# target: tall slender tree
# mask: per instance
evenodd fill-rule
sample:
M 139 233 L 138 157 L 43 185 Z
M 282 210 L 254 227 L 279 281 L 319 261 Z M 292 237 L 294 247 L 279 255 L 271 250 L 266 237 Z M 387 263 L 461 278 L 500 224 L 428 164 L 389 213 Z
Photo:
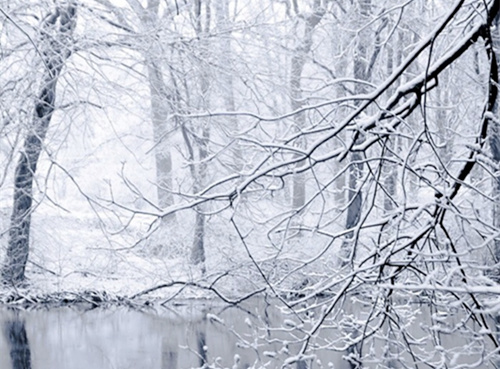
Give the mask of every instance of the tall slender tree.
M 73 46 L 72 35 L 76 25 L 77 8 L 76 3 L 71 2 L 57 5 L 55 9 L 46 15 L 40 28 L 39 41 L 35 46 L 42 61 L 42 72 L 38 94 L 33 102 L 33 116 L 25 137 L 22 150 L 16 166 L 14 189 L 14 199 L 6 258 L 2 271 L 3 281 L 9 284 L 18 284 L 25 280 L 25 269 L 29 254 L 31 217 L 34 208 L 33 191 L 33 184 L 39 158 L 43 150 L 45 138 L 55 109 L 56 93 L 59 78 L 67 60 L 73 52 Z
M 290 69 L 290 104 L 292 111 L 297 112 L 293 118 L 296 132 L 299 132 L 306 127 L 306 112 L 300 110 L 306 105 L 303 94 L 302 75 L 307 61 L 313 45 L 313 35 L 315 29 L 321 21 L 326 11 L 325 5 L 322 0 L 314 0 L 311 12 L 306 12 L 300 9 L 298 3 L 294 2 L 294 10 L 296 13 L 296 22 L 295 27 L 298 29 L 296 43 L 298 44 L 293 48 Z M 306 203 L 306 189 L 305 176 L 301 174 L 295 174 L 293 182 L 292 208 L 299 209 Z M 305 163 L 299 163 L 299 167 Z
M 494 103 L 492 111 L 494 116 L 498 118 L 491 121 L 489 135 L 489 144 L 493 159 L 498 165 L 500 162 L 500 122 L 499 118 L 500 110 L 500 96 L 498 96 Z M 500 59 L 500 32 L 499 28 L 500 24 L 500 16 L 497 14 L 490 30 L 493 50 L 491 55 L 496 64 L 493 75 L 497 79 L 491 82 L 495 83 L 495 84 L 499 82 Z M 496 176 L 492 179 L 493 193 L 495 200 L 493 207 L 493 222 L 496 228 L 500 229 L 500 176 Z M 494 259 L 496 266 L 493 278 L 500 282 L 500 241 L 497 237 L 494 242 Z
M 212 14 L 211 5 L 209 1 L 195 0 L 193 16 L 194 26 L 195 31 L 198 38 L 201 42 L 200 47 L 200 60 L 198 80 L 199 84 L 198 105 L 200 110 L 207 111 L 210 106 L 210 98 L 209 94 L 210 90 L 209 67 L 202 62 L 208 57 L 209 47 L 209 41 L 208 36 L 210 29 Z M 194 183 L 193 188 L 195 194 L 199 193 L 207 183 L 207 161 L 209 154 L 209 148 L 211 128 L 209 120 L 202 120 L 198 122 L 199 126 L 193 129 L 196 144 L 195 149 L 197 152 L 196 158 L 197 162 L 192 162 L 191 165 Z M 201 265 L 201 270 L 205 272 L 205 231 L 206 227 L 205 206 L 201 205 L 196 208 L 195 222 L 193 242 L 191 250 L 191 262 L 195 265 Z
M 156 169 L 158 206 L 163 209 L 173 204 L 172 185 L 172 161 L 170 144 L 168 141 L 168 131 L 173 128 L 169 126 L 169 116 L 172 112 L 171 105 L 171 99 L 168 86 L 166 84 L 164 76 L 163 65 L 164 64 L 161 41 L 157 35 L 162 29 L 160 22 L 160 0 L 148 0 L 144 8 L 137 0 L 127 0 L 130 6 L 140 20 L 140 29 L 144 38 L 146 38 L 148 47 L 139 47 L 147 69 L 147 75 L 151 101 L 151 119 L 153 128 L 155 161 Z
M 376 44 L 372 51 L 373 57 L 369 58 L 369 47 L 371 41 L 367 34 L 367 30 L 362 28 L 367 24 L 371 11 L 371 0 L 358 0 L 355 6 L 356 12 L 354 24 L 357 30 L 356 44 L 353 62 L 354 93 L 359 96 L 366 93 L 366 82 L 370 80 L 373 66 L 378 52 Z M 348 178 L 347 205 L 346 223 L 345 225 L 346 229 L 350 230 L 357 226 L 361 219 L 363 196 L 361 188 L 361 182 L 363 175 L 363 162 L 365 158 L 362 152 L 354 152 L 350 154 L 350 166 Z M 350 231 L 347 236 L 341 251 L 342 265 L 350 264 L 355 256 L 356 252 L 355 231 Z M 355 144 L 361 144 L 364 140 L 363 133 L 358 131 L 353 134 L 353 139 Z M 355 105 L 360 105 L 356 101 Z

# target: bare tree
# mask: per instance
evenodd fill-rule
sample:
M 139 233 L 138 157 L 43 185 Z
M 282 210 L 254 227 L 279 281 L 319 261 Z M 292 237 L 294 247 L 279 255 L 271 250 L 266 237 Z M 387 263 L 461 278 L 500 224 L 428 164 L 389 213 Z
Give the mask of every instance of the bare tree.
M 230 223 L 239 244 L 216 234 L 230 261 L 220 266 L 220 275 L 206 273 L 199 281 L 167 281 L 136 294 L 134 298 L 167 288 L 202 288 L 233 304 L 266 290 L 291 316 L 285 327 L 266 327 L 271 333 L 258 343 L 267 344 L 278 330 L 284 350 L 274 355 L 282 364 L 304 366 L 319 349 L 342 352 L 353 368 L 371 365 L 382 367 L 490 367 L 500 344 L 492 323 L 498 301 L 498 169 L 497 110 L 498 98 L 497 19 L 499 0 L 434 2 L 432 18 L 424 1 L 373 1 L 317 2 L 307 12 L 303 1 L 259 2 L 268 6 L 256 15 L 234 2 L 224 9 L 214 7 L 214 2 L 199 0 L 191 3 L 150 1 L 146 7 L 132 1 L 127 4 L 141 14 L 154 14 L 154 22 L 147 24 L 155 46 L 137 62 L 148 72 L 145 84 L 158 100 L 156 121 L 163 131 L 154 140 L 163 143 L 165 133 L 175 135 L 175 142 L 186 166 L 176 174 L 180 184 L 179 202 L 161 205 L 147 215 L 159 222 L 184 209 L 195 226 L 190 261 L 204 269 L 208 214 L 222 209 L 219 223 L 225 234 Z M 218 82 L 221 70 L 213 45 L 217 45 L 217 22 L 223 23 L 229 8 L 244 15 L 245 21 L 230 30 L 232 45 L 219 48 L 239 58 L 238 73 Z M 219 120 L 236 121 L 240 129 L 238 140 L 245 144 L 245 165 L 226 165 L 218 160 L 234 144 L 233 137 L 219 129 Z M 304 30 L 291 55 L 281 36 L 290 34 L 292 17 Z M 173 5 L 171 33 L 165 23 L 158 24 L 163 7 Z M 173 132 L 163 130 L 163 114 L 172 114 Z M 231 278 L 228 289 L 237 299 L 226 298 L 218 288 Z M 120 47 L 137 47 L 130 37 L 119 35 Z M 345 37 L 342 44 L 354 47 L 334 49 L 334 37 Z M 337 190 L 346 186 L 347 201 L 339 204 Z M 271 71 L 290 71 L 284 83 Z M 228 96 L 213 94 L 221 84 L 227 88 Z M 34 174 L 35 168 L 26 165 L 17 171 Z M 453 113 L 443 114 L 444 103 L 453 105 Z M 34 121 L 49 122 L 42 116 L 35 114 Z M 231 287 L 244 280 L 241 291 Z M 213 9 L 223 15 L 212 20 Z M 458 117 L 453 125 L 447 123 L 452 115 Z M 457 334 L 450 343 L 446 338 L 449 333 Z M 136 209 L 125 209 L 134 215 L 141 213 Z M 7 281 L 19 278 L 13 271 Z M 282 195 L 292 189 L 292 199 Z M 284 346 L 293 340 L 294 348 Z M 31 189 L 21 182 L 20 189 Z M 442 146 L 445 132 L 447 147 Z
M 168 131 L 173 128 L 169 126 L 169 113 L 172 114 L 169 89 L 164 80 L 162 47 L 159 42 L 157 34 L 161 31 L 159 11 L 160 2 L 157 0 L 149 0 L 145 7 L 135 0 L 129 0 L 128 3 L 140 20 L 142 31 L 148 40 L 149 48 L 140 48 L 142 54 L 147 68 L 149 89 L 151 98 L 151 117 L 154 135 L 154 147 L 156 168 L 158 204 L 160 208 L 164 208 L 173 204 L 172 173 L 172 164 L 171 151 L 168 140 Z
M 300 170 L 321 183 L 327 162 L 351 157 L 350 168 L 358 167 L 351 177 L 347 227 L 336 227 L 331 220 L 323 220 L 324 213 L 320 208 L 317 225 L 309 228 L 305 222 L 296 227 L 317 236 L 311 239 L 324 245 L 307 261 L 299 262 L 284 278 L 273 281 L 266 272 L 266 261 L 259 262 L 249 247 L 249 237 L 241 232 L 241 242 L 251 255 L 264 283 L 275 293 L 283 279 L 308 267 L 319 268 L 320 260 L 326 262 L 322 273 L 314 270 L 319 279 L 312 287 L 295 287 L 298 298 L 290 304 L 296 312 L 315 311 L 311 326 L 302 337 L 302 348 L 294 359 L 298 363 L 315 349 L 315 340 L 324 327 L 343 325 L 350 328 L 345 332 L 357 332 L 324 344 L 334 350 L 357 349 L 348 353 L 352 367 L 361 367 L 365 359 L 378 360 L 369 352 L 383 346 L 388 353 L 400 352 L 400 356 L 390 361 L 391 367 L 423 364 L 439 368 L 439 348 L 452 346 L 445 342 L 446 324 L 440 321 L 439 314 L 452 304 L 470 320 L 452 326 L 465 337 L 481 330 L 481 343 L 471 345 L 479 350 L 477 367 L 494 359 L 488 352 L 498 347 L 497 336 L 491 332 L 488 297 L 499 292 L 487 275 L 492 267 L 481 258 L 498 237 L 497 221 L 477 207 L 496 206 L 496 158 L 487 151 L 487 141 L 495 153 L 495 108 L 498 96 L 498 66 L 491 36 L 499 6 L 499 1 L 467 3 L 459 1 L 441 8 L 431 30 L 425 29 L 398 64 L 384 70 L 379 68 L 377 78 L 367 72 L 374 64 L 367 63 L 377 51 L 377 41 L 371 39 L 372 53 L 366 53 L 367 42 L 358 49 L 359 59 L 354 60 L 355 83 L 367 82 L 368 89 L 353 91 L 346 96 L 306 108 L 318 110 L 325 106 L 337 106 L 349 100 L 353 107 L 333 124 L 327 122 L 302 129 L 300 139 L 313 137 L 302 150 L 291 156 L 289 146 L 280 146 L 233 190 L 224 193 L 215 191 L 216 184 L 206 188 L 206 196 L 220 201 L 226 195 L 232 203 L 243 197 L 254 198 L 260 183 L 295 176 L 298 162 L 308 160 Z M 454 80 L 444 77 L 452 65 L 471 72 L 471 79 L 463 78 L 484 88 L 472 89 L 462 80 L 462 99 L 470 108 L 463 110 L 463 124 L 455 128 L 449 141 L 452 150 L 442 151 L 437 145 L 439 119 L 439 96 L 429 93 L 436 89 L 457 88 Z M 438 350 L 430 347 L 419 348 L 405 325 L 412 313 L 410 305 L 421 298 L 427 303 L 419 310 L 428 315 L 429 329 L 424 333 Z M 388 14 L 397 15 L 385 37 L 393 37 L 397 28 L 406 26 L 397 20 L 404 12 L 412 17 L 409 3 L 380 11 L 382 15 L 368 16 L 369 1 L 359 2 L 364 15 L 360 29 L 374 24 Z M 349 270 L 344 275 L 328 265 L 328 258 L 343 248 L 344 237 L 350 238 Z M 388 161 L 402 174 L 396 178 L 402 191 L 395 195 L 392 183 L 382 178 Z M 339 177 L 334 175 L 311 196 L 308 205 L 316 198 L 329 199 L 328 190 Z M 481 48 L 481 79 L 475 80 L 473 47 Z M 345 314 L 349 305 L 359 303 L 367 308 L 355 316 Z M 387 156 L 387 139 L 405 142 Z M 341 147 L 332 148 L 327 144 L 343 135 L 348 138 Z M 387 193 L 393 198 L 393 206 L 383 206 Z M 286 227 L 274 227 L 273 231 L 280 234 L 287 231 Z M 486 177 L 493 186 L 482 185 Z M 475 178 L 481 178 L 481 186 L 476 185 Z M 266 117 L 256 116 L 256 120 L 264 121 Z M 276 247 L 276 256 L 283 250 Z M 473 170 L 482 173 L 472 176 Z M 314 245 L 303 245 L 312 250 Z M 283 218 L 291 219 L 288 212 Z
M 76 23 L 76 4 L 69 3 L 57 7 L 45 17 L 40 29 L 40 39 L 36 47 L 43 64 L 43 71 L 40 81 L 39 93 L 34 103 L 32 120 L 25 138 L 15 172 L 14 200 L 6 259 L 2 272 L 3 281 L 10 284 L 18 284 L 24 281 L 26 264 L 28 259 L 31 217 L 34 208 L 32 188 L 38 161 L 43 149 L 44 140 L 48 130 L 55 107 L 56 91 L 58 80 L 67 60 L 72 53 L 72 36 Z
M 194 135 L 196 142 L 195 149 L 197 153 L 196 159 L 198 163 L 192 162 L 191 165 L 194 184 L 193 189 L 195 194 L 199 193 L 205 185 L 207 174 L 207 161 L 209 156 L 210 128 L 209 121 L 202 120 L 198 122 L 201 126 L 193 129 Z M 198 38 L 204 41 L 200 44 L 201 48 L 200 60 L 205 59 L 208 55 L 209 45 L 207 36 L 209 32 L 212 14 L 211 5 L 209 1 L 196 0 L 194 6 L 193 18 L 195 31 Z M 205 233 L 206 221 L 204 211 L 204 206 L 198 206 L 196 209 L 194 234 L 193 243 L 191 251 L 191 261 L 194 265 L 201 264 L 201 268 L 204 273 L 205 269 Z M 199 99 L 199 106 L 201 111 L 207 111 L 210 106 L 209 101 L 209 94 L 210 86 L 208 65 L 200 64 L 199 69 L 199 84 L 200 88 Z M 184 135 L 186 140 L 188 135 Z M 194 155 L 191 159 L 195 159 Z
M 492 157 L 495 163 L 500 163 L 500 123 L 498 119 L 493 119 L 489 128 L 489 141 Z M 500 22 L 498 14 L 492 25 L 493 25 L 491 32 L 491 39 L 493 50 L 492 56 L 497 65 L 492 65 L 497 74 L 500 67 L 500 32 L 498 28 L 500 24 Z M 492 215 L 495 228 L 500 228 L 500 210 L 498 196 L 500 196 L 500 179 L 496 176 L 492 179 L 493 195 L 496 200 L 493 207 L 493 213 Z M 493 253 L 496 266 L 496 270 L 493 277 L 500 282 L 498 264 L 500 261 L 500 240 L 496 239 L 494 243 L 494 249 Z M 493 104 L 492 111 L 494 117 L 498 117 L 499 109 L 499 103 L 498 98 Z
M 299 112 L 293 116 L 295 129 L 299 133 L 306 125 L 306 112 L 301 111 L 305 104 L 305 100 L 303 95 L 302 76 L 307 59 L 313 44 L 313 36 L 314 30 L 321 21 L 326 11 L 325 6 L 321 0 L 315 0 L 312 5 L 312 11 L 308 13 L 300 10 L 297 3 L 294 3 L 294 10 L 297 14 L 296 15 L 297 24 L 296 25 L 298 37 L 296 41 L 297 45 L 292 52 L 290 71 L 290 104 L 292 111 Z M 305 176 L 298 174 L 294 176 L 293 187 L 292 208 L 297 209 L 302 208 L 306 202 L 306 191 Z

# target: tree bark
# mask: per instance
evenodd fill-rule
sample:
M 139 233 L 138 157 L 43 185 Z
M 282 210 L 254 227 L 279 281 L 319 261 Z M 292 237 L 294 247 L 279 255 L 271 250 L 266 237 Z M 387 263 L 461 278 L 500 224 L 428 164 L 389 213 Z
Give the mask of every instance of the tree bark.
M 201 121 L 201 131 L 197 136 L 196 145 L 198 157 L 198 164 L 191 164 L 194 175 L 194 193 L 201 191 L 206 182 L 207 170 L 207 165 L 206 160 L 209 154 L 210 128 L 208 121 Z M 206 218 L 204 205 L 200 205 L 195 208 L 196 213 L 194 235 L 191 251 L 191 260 L 192 264 L 197 265 L 201 264 L 201 271 L 205 274 L 205 228 Z M 205 1 L 205 12 L 202 20 L 202 0 L 195 0 L 195 30 L 198 37 L 201 40 L 202 53 L 205 53 L 209 48 L 208 41 L 206 37 L 209 29 L 211 14 L 210 3 Z M 209 91 L 210 87 L 208 71 L 206 66 L 200 65 L 200 109 L 207 110 L 209 106 Z
M 156 175 L 157 181 L 156 186 L 157 190 L 158 206 L 163 209 L 173 204 L 172 185 L 172 161 L 170 149 L 165 142 L 166 141 L 167 125 L 166 121 L 167 117 L 167 95 L 165 91 L 165 83 L 163 79 L 162 68 L 156 63 L 151 60 L 147 62 L 148 77 L 151 97 L 151 112 L 153 127 L 153 131 L 155 146 L 155 153 Z
M 346 229 L 351 229 L 358 225 L 361 218 L 363 195 L 361 191 L 358 187 L 363 175 L 363 155 L 359 152 L 354 152 L 350 154 L 350 167 L 348 175 L 348 188 L 347 193 L 348 199 L 348 204 L 346 220 Z M 370 65 L 366 62 L 369 60 L 367 54 L 368 43 L 370 39 L 366 37 L 366 32 L 360 32 L 355 55 L 353 69 L 353 76 L 355 80 L 362 81 L 367 81 L 370 79 L 369 72 Z M 351 262 L 355 258 L 356 247 L 354 239 L 355 235 L 353 230 L 347 234 L 341 250 L 341 266 L 343 267 Z M 371 10 L 371 0 L 358 0 L 357 6 L 359 11 L 358 22 L 358 28 L 361 29 L 365 25 Z M 356 83 L 355 88 L 355 93 L 360 94 L 365 93 L 365 85 L 360 83 Z M 363 142 L 364 137 L 361 135 L 356 139 L 358 144 Z
M 229 63 L 226 69 L 222 69 L 217 76 L 221 83 L 221 92 L 226 111 L 232 112 L 236 112 L 236 104 L 234 90 L 234 86 L 232 64 L 231 56 L 233 53 L 231 42 L 232 34 L 232 26 L 229 13 L 229 0 L 219 0 L 214 3 L 215 9 L 216 26 L 218 31 L 221 35 L 219 43 L 219 62 L 221 66 L 225 63 Z M 231 154 L 232 152 L 232 169 L 236 172 L 241 172 L 245 165 L 244 153 L 238 141 L 233 139 Z M 237 115 L 231 115 L 227 117 L 228 131 L 237 134 L 239 131 L 239 121 Z
M 398 175 L 397 166 L 389 161 L 382 164 L 383 176 L 383 185 L 385 189 L 384 198 L 384 211 L 389 212 L 394 209 L 394 199 L 396 192 L 396 180 Z M 387 53 L 387 75 L 392 75 L 394 68 L 394 51 L 392 45 L 386 45 Z M 387 157 L 394 158 L 393 152 L 397 149 L 397 142 L 396 144 L 397 137 L 391 137 L 386 140 L 385 144 L 387 148 Z M 395 89 L 394 87 L 388 90 L 388 96 L 391 96 Z
M 321 8 L 321 0 L 315 0 L 313 5 L 314 9 L 312 14 L 305 16 L 300 14 L 300 17 L 304 19 L 305 25 L 304 33 L 299 42 L 299 45 L 294 49 L 291 61 L 290 82 L 290 103 L 292 111 L 296 111 L 302 108 L 304 104 L 302 89 L 302 74 L 306 63 L 306 59 L 311 49 L 313 40 L 312 39 L 314 30 L 325 14 L 325 9 Z M 304 174 L 295 174 L 293 181 L 293 185 L 292 208 L 299 209 L 306 203 L 306 187 Z M 306 116 L 304 112 L 298 112 L 293 118 L 295 129 L 299 132 L 305 127 L 306 121 Z M 301 162 L 296 166 L 301 167 L 305 163 Z
M 2 271 L 2 280 L 8 284 L 17 284 L 25 280 L 25 269 L 29 254 L 29 247 L 31 216 L 33 209 L 33 182 L 39 159 L 54 110 L 57 82 L 66 60 L 71 54 L 69 40 L 76 23 L 76 5 L 71 3 L 64 8 L 60 7 L 46 17 L 41 30 L 41 39 L 38 48 L 43 59 L 44 69 L 40 90 L 35 106 L 31 126 L 24 141 L 23 147 L 15 170 L 14 193 L 14 199 L 6 258 Z
M 168 129 L 167 120 L 170 101 L 163 75 L 163 69 L 161 65 L 161 60 L 155 54 L 155 48 L 143 52 L 147 69 L 151 103 L 151 115 L 155 148 L 156 177 L 157 181 L 156 186 L 157 190 L 158 206 L 162 209 L 174 204 L 172 192 L 172 161 L 170 148 L 166 143 Z M 148 0 L 147 4 L 145 9 L 137 9 L 142 24 L 146 32 L 153 32 L 158 25 L 159 9 L 159 0 Z M 173 214 L 168 218 L 176 218 Z M 156 49 L 161 50 L 161 46 Z
M 492 120 L 489 127 L 489 143 L 493 159 L 496 163 L 500 163 L 500 125 L 498 120 Z M 493 196 L 496 200 L 493 209 L 493 223 L 496 228 L 500 230 L 500 176 L 496 176 L 493 180 Z M 493 51 L 496 58 L 497 68 L 500 68 L 500 31 L 498 27 L 500 26 L 500 16 L 497 15 L 494 21 L 494 26 L 491 30 L 491 34 L 493 46 Z M 500 282 L 500 240 L 495 239 L 494 244 L 494 253 L 495 269 L 493 278 L 498 282 Z M 492 111 L 494 115 L 498 119 L 500 111 L 498 98 L 493 107 Z

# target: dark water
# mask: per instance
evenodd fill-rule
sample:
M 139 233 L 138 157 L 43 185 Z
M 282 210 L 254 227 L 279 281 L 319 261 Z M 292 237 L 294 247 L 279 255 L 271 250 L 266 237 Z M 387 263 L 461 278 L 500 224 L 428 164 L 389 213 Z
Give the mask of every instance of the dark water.
M 141 369 L 228 368 L 234 369 L 253 368 L 281 368 L 284 361 L 298 351 L 300 344 L 296 342 L 302 335 L 303 329 L 291 327 L 293 318 L 261 300 L 256 300 L 241 308 L 228 308 L 208 302 L 204 303 L 196 302 L 165 309 L 138 311 L 125 308 L 97 309 L 86 311 L 75 308 L 61 308 L 46 310 L 28 311 L 0 310 L 0 321 L 2 332 L 0 336 L 0 368 L 27 369 L 96 369 L 100 368 Z M 318 349 L 313 358 L 287 366 L 294 369 L 319 368 L 348 369 L 349 365 L 343 358 L 346 352 L 332 350 L 333 343 L 329 349 Z M 477 358 L 462 351 L 466 341 L 450 336 L 443 338 L 443 345 L 456 348 L 455 359 L 445 357 L 443 362 L 452 361 L 459 366 L 465 362 L 476 362 Z M 435 345 L 423 336 L 424 330 L 412 332 L 422 350 L 431 352 Z M 332 329 L 325 329 L 317 343 L 339 342 L 340 334 Z M 387 360 L 377 360 L 365 366 L 371 368 L 398 368 L 402 366 Z M 486 361 L 478 366 L 484 368 L 492 367 Z M 418 326 L 425 325 L 426 316 Z M 479 356 L 485 356 L 484 350 Z

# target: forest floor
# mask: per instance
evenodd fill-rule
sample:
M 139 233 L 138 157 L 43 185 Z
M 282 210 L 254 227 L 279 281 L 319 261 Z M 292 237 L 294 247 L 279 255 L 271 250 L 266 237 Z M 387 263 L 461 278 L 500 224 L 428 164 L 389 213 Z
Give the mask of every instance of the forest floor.
M 167 303 L 176 298 L 203 299 L 217 297 L 231 303 L 231 298 L 244 296 L 260 289 L 242 271 L 243 257 L 235 258 L 236 253 L 229 247 L 215 247 L 221 240 L 215 228 L 207 235 L 207 255 L 205 274 L 200 266 L 192 265 L 189 261 L 190 242 L 189 229 L 166 233 L 159 232 L 139 242 L 148 229 L 148 222 L 114 233 L 104 229 L 96 217 L 88 214 L 35 214 L 33 215 L 30 254 L 26 272 L 26 286 L 16 288 L 8 287 L 0 288 L 0 303 L 12 305 L 25 306 L 49 304 L 122 304 L 134 306 L 155 303 Z M 1 252 L 5 252 L 8 232 L 4 232 L 1 241 Z M 8 214 L 4 214 L 4 229 L 7 229 Z
M 114 228 L 109 227 L 112 222 L 91 212 L 67 211 L 42 205 L 33 213 L 32 220 L 29 261 L 27 265 L 25 286 L 16 288 L 0 287 L 0 303 L 27 305 L 53 302 L 66 303 L 76 302 L 131 304 L 157 303 L 165 304 L 178 299 L 197 299 L 216 298 L 230 304 L 267 289 L 282 296 L 313 288 L 315 275 L 331 275 L 336 269 L 333 255 L 327 256 L 337 251 L 330 247 L 327 254 L 323 249 L 325 244 L 315 238 L 299 237 L 278 245 L 269 245 L 268 235 L 256 225 L 241 231 L 246 233 L 244 244 L 226 216 L 207 217 L 204 240 L 206 260 L 204 264 L 194 265 L 190 262 L 193 233 L 193 214 L 178 214 L 175 222 L 150 235 L 150 225 L 155 219 L 151 217 L 136 217 L 126 228 L 119 224 Z M 0 208 L 2 232 L 0 239 L 0 260 L 3 260 L 8 240 L 9 210 Z M 310 264 L 305 260 L 315 260 L 315 255 L 321 255 L 330 265 L 324 264 L 325 270 L 318 269 L 318 264 Z

